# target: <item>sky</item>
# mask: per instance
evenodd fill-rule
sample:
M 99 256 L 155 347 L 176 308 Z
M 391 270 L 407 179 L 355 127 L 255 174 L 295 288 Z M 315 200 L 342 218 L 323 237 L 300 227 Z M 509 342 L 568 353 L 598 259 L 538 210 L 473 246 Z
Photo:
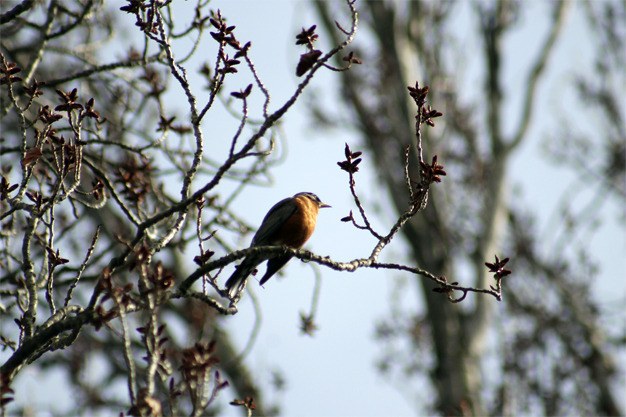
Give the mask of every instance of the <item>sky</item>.
M 421 397 L 408 394 L 398 382 L 386 380 L 377 372 L 375 364 L 382 354 L 380 345 L 373 339 L 375 323 L 389 314 L 392 301 L 410 305 L 419 300 L 413 285 L 406 285 L 396 292 L 398 281 L 406 280 L 407 276 L 363 270 L 353 273 L 339 273 L 324 269 L 317 318 L 319 328 L 314 337 L 302 336 L 298 328 L 300 312 L 309 310 L 315 280 L 310 266 L 293 260 L 285 269 L 284 277 L 273 278 L 262 289 L 253 282 L 251 286 L 261 306 L 261 328 L 253 349 L 245 359 L 262 384 L 271 384 L 273 372 L 278 371 L 287 379 L 284 391 L 266 390 L 267 399 L 281 405 L 281 415 L 316 416 L 405 416 L 414 415 L 419 403 L 430 397 L 426 386 Z M 347 176 L 335 163 L 342 159 L 344 142 L 358 150 L 359 138 L 348 132 L 320 131 L 312 126 L 307 118 L 307 103 L 302 99 L 286 116 L 282 128 L 288 149 L 285 162 L 273 170 L 274 183 L 271 187 L 248 188 L 234 204 L 241 204 L 242 216 L 253 225 L 258 225 L 269 208 L 278 200 L 301 191 L 312 191 L 333 207 L 320 212 L 316 231 L 306 247 L 316 253 L 345 261 L 368 255 L 376 242 L 368 234 L 338 220 L 354 208 L 347 192 Z M 239 40 L 254 39 L 251 54 L 263 81 L 272 93 L 272 110 L 291 95 L 300 79 L 295 76 L 295 65 L 302 50 L 294 45 L 295 33 L 317 22 L 304 1 L 215 1 L 211 7 L 218 8 L 236 27 Z M 528 208 L 540 203 L 544 208 L 540 214 L 540 229 L 549 228 L 558 202 L 556 197 L 575 179 L 571 174 L 554 168 L 543 153 L 540 125 L 513 161 L 509 179 L 519 186 Z M 624 256 L 614 257 L 616 247 L 620 254 L 626 253 L 626 240 L 623 230 L 613 222 L 620 208 L 615 204 L 606 208 L 607 223 L 590 243 L 603 268 L 595 295 L 618 302 L 626 300 L 624 279 L 626 267 Z M 381 214 L 372 218 L 375 228 L 386 231 L 394 222 L 390 204 L 384 200 L 369 158 L 366 153 L 357 180 L 357 189 L 370 210 L 376 209 Z M 247 296 L 239 303 L 239 314 L 221 321 L 244 349 L 257 318 Z M 563 73 L 551 71 L 542 87 L 549 97 L 536 111 L 558 111 L 563 104 L 558 99 Z M 577 49 L 587 47 L 574 31 L 570 31 L 558 47 L 556 60 L 577 59 Z M 16 400 L 27 401 L 28 393 L 42 383 L 39 375 L 31 370 L 19 378 Z M 541 32 L 542 19 L 528 20 L 527 32 L 511 37 L 512 50 L 528 50 L 529 33 Z M 336 84 L 337 74 L 323 71 L 313 80 L 313 88 L 322 95 Z M 402 240 L 396 240 L 387 249 L 386 259 L 402 260 L 404 247 Z M 218 116 L 206 121 L 207 140 L 217 140 L 216 132 L 222 132 Z M 506 65 L 522 67 L 527 54 L 512 54 Z M 44 404 L 59 402 L 58 393 L 50 389 L 49 397 L 35 400 Z M 510 83 L 513 93 L 522 86 L 515 80 L 516 72 L 512 72 Z M 225 404 L 233 398 L 234 392 L 226 390 L 220 394 Z M 190 71 L 192 81 L 200 92 L 203 81 Z M 128 44 L 121 44 L 119 51 L 111 50 L 111 56 L 122 56 Z M 239 410 L 226 406 L 224 416 L 239 415 Z M 193 61 L 188 68 L 195 69 L 201 65 Z M 180 116 L 184 115 L 185 103 L 181 103 Z M 545 182 L 545 173 L 550 173 L 551 181 Z M 232 91 L 245 86 L 230 85 Z M 58 376 L 47 383 L 56 385 Z M 256 200 L 256 205 L 244 204 Z

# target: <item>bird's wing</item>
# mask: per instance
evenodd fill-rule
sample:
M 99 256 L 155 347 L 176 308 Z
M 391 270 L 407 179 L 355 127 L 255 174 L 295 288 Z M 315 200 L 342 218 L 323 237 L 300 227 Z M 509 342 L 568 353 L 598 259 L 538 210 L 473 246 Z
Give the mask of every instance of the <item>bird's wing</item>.
M 252 246 L 272 245 L 274 235 L 291 215 L 297 211 L 297 205 L 292 200 L 292 198 L 285 198 L 274 205 L 265 216 L 261 225 L 252 240 Z

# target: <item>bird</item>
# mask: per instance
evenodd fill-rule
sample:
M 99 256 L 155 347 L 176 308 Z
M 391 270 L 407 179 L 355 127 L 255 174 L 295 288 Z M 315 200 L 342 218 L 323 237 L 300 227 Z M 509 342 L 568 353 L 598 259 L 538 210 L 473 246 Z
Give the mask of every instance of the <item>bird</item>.
M 294 248 L 301 248 L 311 236 L 315 228 L 318 214 L 320 208 L 332 207 L 322 202 L 316 194 L 309 192 L 300 192 L 291 197 L 285 198 L 274 205 L 265 216 L 258 230 L 252 240 L 250 247 L 274 245 L 282 245 Z M 266 271 L 258 284 L 262 285 L 287 263 L 294 256 L 290 254 L 279 255 L 269 258 L 259 254 L 250 254 L 237 266 L 235 271 L 225 283 L 226 293 L 232 300 L 239 293 L 247 278 L 259 264 L 268 259 Z

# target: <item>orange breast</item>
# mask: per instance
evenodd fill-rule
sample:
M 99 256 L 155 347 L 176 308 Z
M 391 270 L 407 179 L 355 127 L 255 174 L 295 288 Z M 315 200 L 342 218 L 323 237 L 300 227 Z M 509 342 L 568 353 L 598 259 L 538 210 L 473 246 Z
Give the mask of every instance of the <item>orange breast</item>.
M 316 203 L 305 197 L 298 197 L 293 200 L 297 207 L 296 212 L 288 219 L 284 223 L 276 235 L 276 243 L 282 245 L 299 248 L 309 239 L 315 229 L 317 217 L 319 209 Z

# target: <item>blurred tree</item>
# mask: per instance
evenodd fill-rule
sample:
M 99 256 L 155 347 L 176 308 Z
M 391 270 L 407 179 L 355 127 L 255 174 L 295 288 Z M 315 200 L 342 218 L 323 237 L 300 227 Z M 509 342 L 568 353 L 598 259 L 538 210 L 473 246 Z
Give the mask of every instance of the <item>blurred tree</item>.
M 445 114 L 437 129 L 424 131 L 425 148 L 438 155 L 449 175 L 422 214 L 412 218 L 401 230 L 415 264 L 439 275 L 456 276 L 461 269 L 471 269 L 475 287 L 487 287 L 489 274 L 482 264 L 495 253 L 504 252 L 514 258 L 515 279 L 508 281 L 503 311 L 496 311 L 495 299 L 477 296 L 472 303 L 443 303 L 431 293 L 437 287 L 429 280 L 416 279 L 426 311 L 395 311 L 379 325 L 378 334 L 386 351 L 380 365 L 383 372 L 429 381 L 436 395 L 429 411 L 444 415 L 624 415 L 615 393 L 619 391 L 618 369 L 613 354 L 624 345 L 624 336 L 603 325 L 602 302 L 591 295 L 599 272 L 592 262 L 586 242 L 603 216 L 602 209 L 612 201 L 622 208 L 626 195 L 625 169 L 626 133 L 624 127 L 626 13 L 624 1 L 545 3 L 490 1 L 482 2 L 374 1 L 360 4 L 361 35 L 353 45 L 364 65 L 342 74 L 340 99 L 346 110 L 331 115 L 322 108 L 314 108 L 316 126 L 349 126 L 359 132 L 366 154 L 374 156 L 379 177 L 398 213 L 406 205 L 404 172 L 397 162 L 405 146 L 414 141 L 414 104 L 404 92 L 415 78 L 431 86 L 433 104 Z M 531 134 L 531 128 L 552 130 L 545 146 L 559 163 L 567 163 L 579 174 L 574 185 L 563 191 L 560 224 L 550 223 L 546 232 L 533 225 L 542 207 L 528 208 L 513 191 L 509 175 L 511 163 Z M 574 97 L 559 116 L 538 110 L 548 93 L 542 81 L 553 67 L 559 73 L 575 73 L 563 94 Z M 584 27 L 576 26 L 577 36 L 593 43 L 588 56 L 560 63 L 553 58 L 560 39 L 575 21 L 570 14 L 583 15 Z M 335 22 L 342 12 L 333 2 L 317 1 L 315 7 L 327 35 L 336 43 L 341 35 Z M 594 73 L 576 68 L 581 59 L 596 63 Z M 576 207 L 586 192 L 594 196 L 582 211 Z M 563 230 L 555 242 L 539 237 L 552 235 L 557 230 Z M 513 35 L 523 33 L 523 46 L 513 43 Z M 558 119 L 559 128 L 545 125 Z M 477 33 L 467 31 L 474 23 Z M 341 120 L 336 114 L 350 115 Z

